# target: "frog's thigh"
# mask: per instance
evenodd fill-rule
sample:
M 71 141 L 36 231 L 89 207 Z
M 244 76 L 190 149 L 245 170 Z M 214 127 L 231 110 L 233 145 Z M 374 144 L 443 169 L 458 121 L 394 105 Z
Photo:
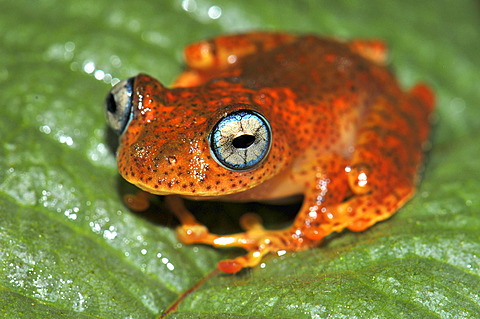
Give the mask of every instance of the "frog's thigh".
M 419 167 L 423 158 L 422 144 L 428 136 L 428 115 L 431 110 L 423 105 L 418 104 L 418 100 L 405 99 L 390 104 L 386 99 L 380 99 L 372 109 L 359 133 L 355 150 L 349 169 L 349 185 L 355 195 L 351 200 L 339 206 L 339 211 L 349 211 L 352 220 L 348 226 L 351 230 L 359 231 L 367 228 L 378 221 L 388 218 L 397 210 L 413 195 Z
M 217 37 L 210 40 L 194 43 L 185 48 L 185 56 L 186 62 L 189 68 L 200 71 L 213 69 L 220 70 L 235 63 L 240 59 L 247 55 L 261 51 L 266 51 L 285 43 L 288 43 L 296 38 L 292 35 L 280 33 L 257 32 Z

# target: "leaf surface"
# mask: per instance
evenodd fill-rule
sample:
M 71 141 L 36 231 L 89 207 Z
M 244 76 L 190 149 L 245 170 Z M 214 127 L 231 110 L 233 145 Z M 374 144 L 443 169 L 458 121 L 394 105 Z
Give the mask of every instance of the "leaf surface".
M 477 1 L 368 1 L 283 1 L 281 6 L 275 1 L 250 0 L 213 2 L 204 0 L 164 1 L 23 1 L 0 3 L 0 175 L 0 315 L 4 317 L 37 318 L 157 318 L 168 310 L 168 318 L 308 318 L 313 317 L 412 318 L 480 318 L 480 229 L 478 183 L 480 178 L 478 136 L 480 132 L 480 54 L 480 9 Z M 390 45 L 392 67 L 406 88 L 421 80 L 434 88 L 438 98 L 437 121 L 433 136 L 433 144 L 423 182 L 416 197 L 389 220 L 361 233 L 344 232 L 330 237 L 322 246 L 311 250 L 266 258 L 263 266 L 231 276 L 212 273 L 218 260 L 241 252 L 178 244 L 173 232 L 175 222 L 158 199 L 150 212 L 137 214 L 123 206 L 121 196 L 132 189 L 118 176 L 114 155 L 114 140 L 106 128 L 103 112 L 103 100 L 113 78 L 123 79 L 144 71 L 169 84 L 182 69 L 182 49 L 187 43 L 221 34 L 253 29 L 283 30 L 331 35 L 346 38 L 382 38 Z M 263 209 L 267 223 L 278 218 L 279 210 L 260 206 L 218 205 L 212 208 L 222 214 L 203 214 L 202 218 L 224 232 L 232 231 L 239 215 L 253 207 Z M 201 209 L 212 210 L 211 204 L 198 203 Z

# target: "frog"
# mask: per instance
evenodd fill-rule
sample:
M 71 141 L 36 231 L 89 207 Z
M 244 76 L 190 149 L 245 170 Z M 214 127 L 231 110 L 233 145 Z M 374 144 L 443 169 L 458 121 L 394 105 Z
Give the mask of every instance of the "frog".
M 218 262 L 218 269 L 226 273 L 237 273 L 243 269 L 258 266 L 266 254 L 317 248 L 328 235 L 346 230 L 360 232 L 390 217 L 412 198 L 418 186 L 429 141 L 431 117 L 435 107 L 435 97 L 432 89 L 421 82 L 405 91 L 388 67 L 388 49 L 383 41 L 375 39 L 346 40 L 309 34 L 258 32 L 224 35 L 194 43 L 184 48 L 186 68 L 171 86 L 166 87 L 153 77 L 142 73 L 117 83 L 106 96 L 106 112 L 109 125 L 120 136 L 117 152 L 118 170 L 123 177 L 147 194 L 164 196 L 167 205 L 180 221 L 175 233 L 184 244 L 203 244 L 218 247 L 241 247 L 247 252 L 243 255 Z M 302 198 L 300 208 L 291 225 L 283 229 L 266 230 L 258 213 L 246 213 L 238 222 L 244 231 L 229 235 L 212 234 L 185 206 L 184 199 L 247 202 L 275 201 L 296 196 Z M 131 203 L 144 208 L 147 195 L 129 198 Z

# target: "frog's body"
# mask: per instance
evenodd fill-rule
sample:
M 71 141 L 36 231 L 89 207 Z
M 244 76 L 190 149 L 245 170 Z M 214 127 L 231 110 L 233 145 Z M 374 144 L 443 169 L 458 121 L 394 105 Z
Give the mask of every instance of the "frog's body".
M 132 119 L 122 134 L 118 154 L 119 170 L 126 179 L 149 193 L 164 195 L 180 195 L 187 198 L 241 201 L 271 200 L 298 194 L 304 194 L 303 205 L 291 227 L 281 231 L 264 231 L 255 215 L 247 215 L 241 222 L 247 232 L 228 236 L 212 235 L 190 215 L 176 196 L 168 196 L 170 205 L 182 222 L 177 234 L 185 243 L 204 243 L 216 246 L 241 246 L 250 252 L 245 256 L 221 262 L 219 266 L 223 271 L 232 272 L 257 264 L 263 255 L 271 251 L 303 249 L 317 245 L 326 235 L 347 228 L 358 232 L 390 216 L 412 196 L 423 155 L 422 145 L 428 138 L 429 118 L 434 106 L 432 93 L 425 85 L 417 85 L 410 93 L 402 91 L 394 77 L 383 65 L 386 53 L 383 45 L 377 41 L 355 41 L 346 43 L 318 37 L 268 33 L 251 33 L 221 37 L 189 46 L 186 50 L 188 68 L 170 90 L 149 76 L 140 74 L 132 82 L 119 84 L 120 89 L 112 90 L 112 104 L 123 94 L 121 88 L 132 89 Z

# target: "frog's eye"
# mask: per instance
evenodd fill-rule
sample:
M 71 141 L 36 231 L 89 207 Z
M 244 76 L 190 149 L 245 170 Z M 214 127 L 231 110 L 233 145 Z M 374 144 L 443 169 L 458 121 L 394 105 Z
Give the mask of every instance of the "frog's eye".
M 123 81 L 122 81 L 117 84 L 111 89 L 106 98 L 106 113 L 109 126 L 119 135 L 121 135 L 129 123 L 133 116 L 132 105 L 134 77 Z
M 271 128 L 267 120 L 260 114 L 254 111 L 248 110 L 239 110 L 229 114 L 218 122 L 214 127 L 210 135 L 210 144 L 211 152 L 216 161 L 223 166 L 231 170 L 249 170 L 260 164 L 267 156 L 269 152 L 271 144 Z

